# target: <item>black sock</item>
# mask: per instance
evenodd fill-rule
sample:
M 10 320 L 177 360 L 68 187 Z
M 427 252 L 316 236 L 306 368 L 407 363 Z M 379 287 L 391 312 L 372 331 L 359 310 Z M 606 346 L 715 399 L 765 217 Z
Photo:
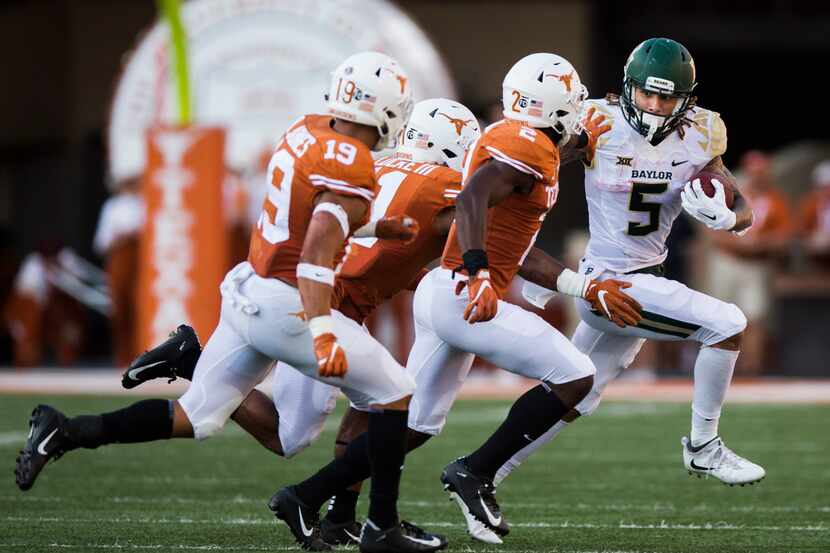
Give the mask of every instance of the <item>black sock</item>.
M 369 441 L 369 455 L 372 472 L 372 478 L 370 496 L 369 519 L 381 529 L 386 529 L 398 524 L 397 503 L 401 473 L 406 451 L 407 423 L 408 411 L 386 410 L 381 412 L 370 414 L 368 431 Z
M 329 507 L 326 518 L 330 521 L 336 524 L 342 524 L 356 520 L 356 507 L 359 496 L 359 492 L 349 489 L 345 489 L 340 491 L 330 500 Z
M 313 509 L 319 509 L 323 503 L 341 490 L 372 476 L 368 450 L 369 438 L 368 431 L 352 440 L 342 456 L 333 460 L 308 479 L 294 486 L 295 492 L 303 503 Z
M 569 410 L 547 384 L 543 383 L 528 391 L 516 400 L 504 422 L 479 449 L 467 457 L 468 468 L 476 475 L 493 479 L 498 469 L 516 453 L 543 434 L 557 422 Z
M 92 448 L 112 443 L 130 443 L 145 442 L 170 438 L 172 434 L 172 404 L 169 400 L 154 399 L 140 401 L 120 410 L 100 415 L 74 417 L 67 422 L 67 435 L 71 441 L 79 447 Z

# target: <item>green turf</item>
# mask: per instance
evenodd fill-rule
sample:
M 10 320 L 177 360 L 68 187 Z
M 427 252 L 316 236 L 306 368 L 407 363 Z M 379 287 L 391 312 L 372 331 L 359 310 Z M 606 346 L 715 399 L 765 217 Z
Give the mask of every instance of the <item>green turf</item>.
M 635 403 L 606 403 L 595 416 L 581 421 L 518 470 L 499 490 L 498 498 L 513 529 L 503 546 L 485 546 L 467 537 L 459 511 L 442 493 L 437 476 L 445 463 L 477 446 L 500 421 L 509 406 L 506 402 L 466 401 L 457 403 L 444 434 L 408 457 L 402 488 L 401 511 L 404 517 L 447 534 L 453 551 L 668 552 L 830 552 L 830 430 L 830 408 L 807 406 L 730 406 L 720 424 L 729 446 L 767 467 L 768 478 L 757 486 L 730 488 L 711 480 L 692 478 L 682 469 L 679 440 L 688 427 L 688 406 Z M 7 476 L 0 481 L 0 551 L 210 551 L 276 551 L 296 548 L 285 526 L 277 525 L 264 504 L 275 490 L 306 475 L 329 458 L 336 416 L 317 445 L 290 461 L 272 456 L 230 423 L 220 436 L 201 444 L 183 440 L 134 446 L 122 445 L 72 452 L 46 469 L 31 492 L 20 493 L 13 483 L 12 464 L 25 435 L 28 414 L 35 402 L 51 402 L 71 415 L 111 409 L 125 404 L 125 399 L 85 397 L 38 398 L 2 395 L 0 399 L 0 449 Z

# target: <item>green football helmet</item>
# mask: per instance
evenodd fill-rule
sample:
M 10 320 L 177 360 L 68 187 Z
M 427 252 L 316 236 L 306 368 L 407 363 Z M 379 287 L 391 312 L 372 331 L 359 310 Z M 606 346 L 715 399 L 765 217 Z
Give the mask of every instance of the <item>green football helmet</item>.
M 671 133 L 680 123 L 689 108 L 693 90 L 697 86 L 694 61 L 686 48 L 676 41 L 665 38 L 651 38 L 639 44 L 631 53 L 624 68 L 623 92 L 620 99 L 623 114 L 627 122 L 650 142 L 656 144 Z M 671 115 L 661 116 L 645 112 L 638 108 L 634 100 L 635 87 L 659 94 L 679 98 Z

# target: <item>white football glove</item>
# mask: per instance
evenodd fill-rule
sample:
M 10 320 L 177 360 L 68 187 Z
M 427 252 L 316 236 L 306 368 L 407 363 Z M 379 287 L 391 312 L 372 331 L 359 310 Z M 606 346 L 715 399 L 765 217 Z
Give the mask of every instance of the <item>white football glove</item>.
M 686 184 L 681 192 L 682 206 L 687 213 L 710 228 L 716 230 L 731 230 L 736 225 L 736 214 L 726 206 L 723 184 L 715 178 L 710 181 L 715 189 L 715 195 L 711 198 L 704 193 L 701 186 L 700 179 L 695 179 Z

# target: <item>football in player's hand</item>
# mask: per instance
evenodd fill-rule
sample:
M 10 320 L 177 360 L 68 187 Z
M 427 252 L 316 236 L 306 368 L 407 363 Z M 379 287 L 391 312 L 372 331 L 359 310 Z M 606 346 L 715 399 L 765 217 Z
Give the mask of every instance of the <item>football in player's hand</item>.
M 711 181 L 718 180 L 723 186 L 726 205 L 731 210 L 734 202 L 734 188 L 736 184 L 733 179 L 729 179 L 720 174 L 704 170 L 694 176 L 691 180 L 700 179 L 700 184 L 703 191 L 708 197 L 715 197 L 715 188 Z

